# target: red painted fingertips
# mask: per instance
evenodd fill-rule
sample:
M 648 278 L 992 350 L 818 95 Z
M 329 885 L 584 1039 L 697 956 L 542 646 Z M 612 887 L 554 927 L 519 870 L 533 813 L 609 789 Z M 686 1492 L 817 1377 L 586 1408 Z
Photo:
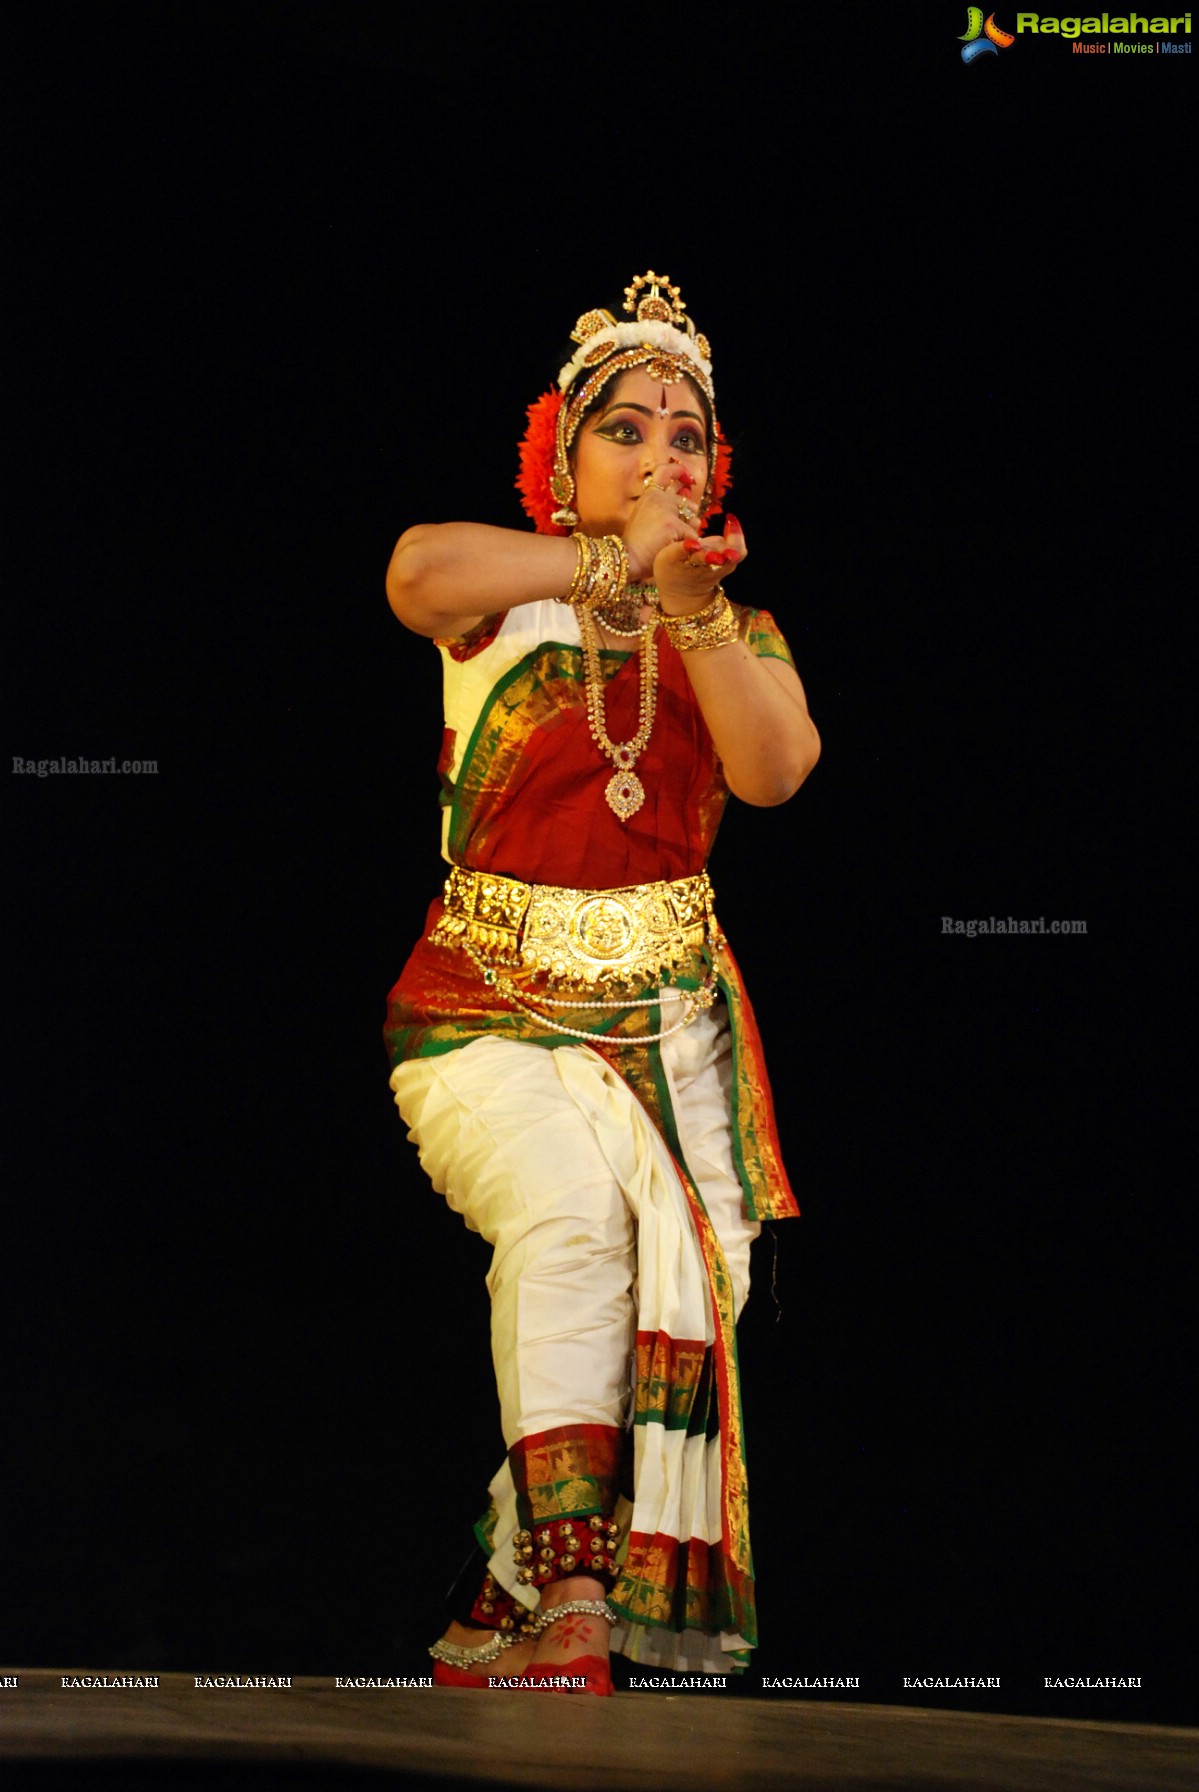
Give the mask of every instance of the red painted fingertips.
M 708 552 L 704 555 L 704 559 L 707 565 L 711 567 L 718 567 L 725 564 L 725 556 L 723 551 L 717 551 L 713 550 Z
M 737 518 L 730 513 L 726 513 L 724 534 L 727 536 L 732 534 L 743 535 L 744 533 L 742 527 Z
M 702 547 L 702 542 L 697 538 L 688 538 L 684 540 L 683 545 L 688 553 L 696 553 L 701 551 Z

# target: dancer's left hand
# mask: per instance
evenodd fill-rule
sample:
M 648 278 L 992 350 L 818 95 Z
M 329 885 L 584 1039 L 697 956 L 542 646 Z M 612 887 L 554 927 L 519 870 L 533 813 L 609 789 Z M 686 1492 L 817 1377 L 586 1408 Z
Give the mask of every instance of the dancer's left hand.
M 702 537 L 690 536 L 686 540 L 672 543 L 660 550 L 654 561 L 653 579 L 658 589 L 662 612 L 677 616 L 698 612 L 710 602 L 716 589 L 746 557 L 747 551 L 744 533 L 736 517 L 726 513 L 724 535 Z

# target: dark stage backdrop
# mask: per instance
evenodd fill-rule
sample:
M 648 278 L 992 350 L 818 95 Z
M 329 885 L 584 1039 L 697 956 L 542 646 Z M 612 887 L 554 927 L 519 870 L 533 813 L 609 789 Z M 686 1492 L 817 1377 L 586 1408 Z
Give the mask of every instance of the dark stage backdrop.
M 741 1343 L 764 1641 L 751 1675 L 861 1675 L 861 1698 L 903 1702 L 903 1676 L 1001 1675 L 998 1709 L 1186 1720 L 1185 1310 L 1193 1173 L 1181 1153 L 1184 814 L 1176 775 L 1193 692 L 1182 662 L 1184 389 L 1193 361 L 1183 283 L 1191 55 L 1084 55 L 1043 34 L 963 64 L 964 8 L 945 4 L 863 20 L 828 6 L 597 34 L 561 16 L 507 13 L 481 26 L 430 6 L 214 4 L 42 8 L 9 32 L 11 208 L 6 752 L 16 760 L 153 760 L 153 774 L 5 776 L 11 1057 L 4 1238 L 7 1544 L 0 1656 L 12 1662 L 247 1672 L 417 1673 L 501 1449 L 489 1366 L 483 1248 L 427 1189 L 387 1092 L 381 1010 L 437 886 L 438 657 L 389 615 L 382 575 L 404 525 L 463 517 L 518 527 L 514 445 L 574 318 L 648 266 L 669 270 L 710 339 L 751 554 L 736 590 L 771 607 L 790 636 L 825 745 L 819 769 L 788 807 L 731 813 L 713 861 L 723 917 L 756 996 L 803 1217 L 760 1251 Z M 949 934 L 943 920 L 1085 921 L 1084 934 Z M 1042 1683 L 1061 1674 L 1142 1676 L 1141 1692 L 1066 1694 Z

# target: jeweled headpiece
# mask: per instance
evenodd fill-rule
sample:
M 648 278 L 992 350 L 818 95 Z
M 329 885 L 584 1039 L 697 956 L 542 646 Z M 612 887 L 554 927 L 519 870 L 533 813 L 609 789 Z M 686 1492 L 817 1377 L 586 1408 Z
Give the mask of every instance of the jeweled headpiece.
M 709 342 L 688 316 L 678 287 L 652 270 L 636 277 L 625 290 L 624 309 L 635 321 L 618 321 L 609 310 L 588 310 L 578 319 L 570 337 L 580 346 L 559 372 L 557 386 L 529 408 L 529 427 L 521 446 L 521 472 L 517 482 L 525 509 L 543 533 L 565 534 L 578 521 L 570 507 L 574 496 L 574 480 L 568 456 L 582 418 L 607 381 L 629 368 L 643 365 L 654 380 L 670 386 L 689 376 L 712 405 L 713 424 L 708 443 L 708 480 L 704 513 L 717 509 L 727 484 L 730 453 L 715 424 L 715 405 Z

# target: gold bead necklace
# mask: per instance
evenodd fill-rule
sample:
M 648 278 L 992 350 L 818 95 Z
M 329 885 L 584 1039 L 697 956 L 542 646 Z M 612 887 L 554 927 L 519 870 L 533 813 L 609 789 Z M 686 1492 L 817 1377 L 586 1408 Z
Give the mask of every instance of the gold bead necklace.
M 639 728 L 628 742 L 614 743 L 607 734 L 604 706 L 604 685 L 600 665 L 598 635 L 594 621 L 588 610 L 577 610 L 584 659 L 586 699 L 590 732 L 601 751 L 611 759 L 616 769 L 605 789 L 606 801 L 623 823 L 639 810 L 645 799 L 645 790 L 632 767 L 647 744 L 652 730 L 656 705 L 657 678 L 656 631 L 658 617 L 655 612 L 640 632 Z

